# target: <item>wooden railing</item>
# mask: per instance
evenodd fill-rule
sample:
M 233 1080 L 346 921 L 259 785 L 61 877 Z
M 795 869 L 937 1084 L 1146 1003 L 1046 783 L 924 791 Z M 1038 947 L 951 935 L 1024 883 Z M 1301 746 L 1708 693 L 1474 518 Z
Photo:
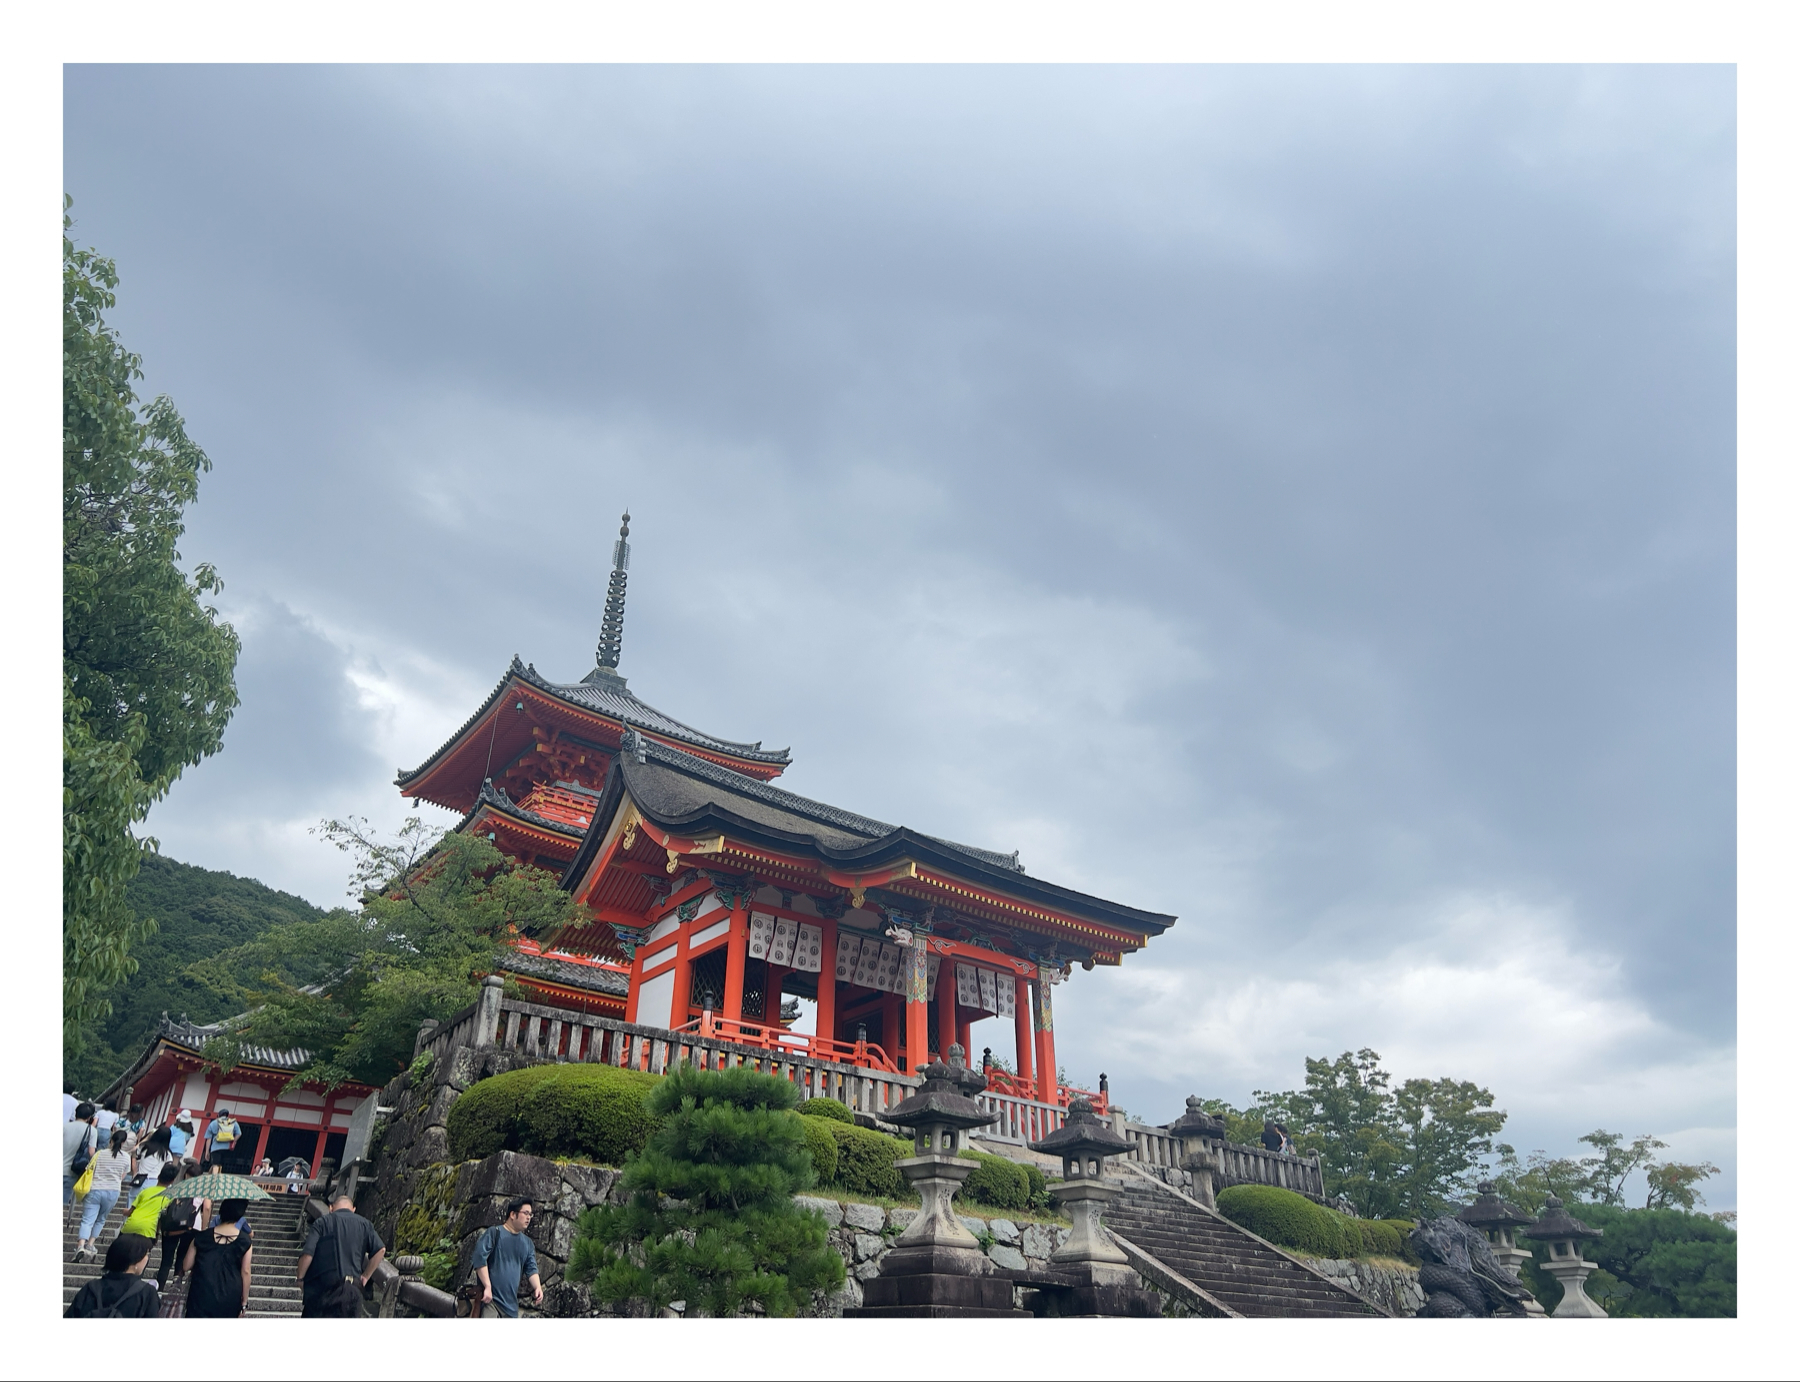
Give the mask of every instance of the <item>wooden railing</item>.
M 795 1033 L 776 1024 L 736 1021 L 709 1014 L 704 1015 L 672 1030 L 705 1038 L 718 1037 L 743 1045 L 787 1053 L 835 1064 L 851 1064 L 899 1074 L 899 1065 L 877 1044 L 865 1041 L 843 1042 L 804 1033 Z
M 504 998 L 498 1006 L 499 1020 L 490 1045 L 548 1061 L 593 1062 L 663 1074 L 672 1066 L 686 1062 L 707 1070 L 744 1066 L 788 1079 L 801 1087 L 802 1096 L 832 1098 L 852 1109 L 878 1116 L 916 1091 L 921 1080 L 886 1068 L 872 1068 L 811 1055 L 807 1050 L 766 1040 L 740 1040 L 738 1028 L 752 1025 L 715 1022 L 715 1027 L 732 1029 L 713 1033 L 652 1027 Z
M 1273 1152 L 1261 1147 L 1226 1142 L 1222 1148 L 1223 1173 L 1215 1173 L 1215 1188 L 1241 1184 L 1263 1184 L 1289 1189 L 1321 1201 L 1324 1197 L 1323 1177 L 1317 1153 L 1301 1156 Z M 1115 1120 L 1115 1126 L 1132 1144 L 1130 1159 L 1151 1167 L 1180 1168 L 1183 1152 L 1180 1139 L 1170 1135 L 1167 1129 L 1125 1120 Z

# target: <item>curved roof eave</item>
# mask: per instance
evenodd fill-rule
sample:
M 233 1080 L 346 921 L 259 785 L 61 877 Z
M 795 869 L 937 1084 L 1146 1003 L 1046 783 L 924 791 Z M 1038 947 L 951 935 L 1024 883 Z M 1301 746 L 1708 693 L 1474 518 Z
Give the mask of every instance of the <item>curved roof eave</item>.
M 485 805 L 499 814 L 526 824 L 551 831 L 574 841 L 580 841 L 587 834 L 585 829 L 525 809 L 514 803 L 508 795 L 489 780 L 484 782 L 473 807 L 453 829 L 454 834 L 467 829 Z
M 1178 919 L 1172 915 L 1147 912 L 1059 886 L 1030 875 L 994 865 L 934 838 L 903 827 L 854 848 L 835 848 L 805 834 L 751 822 L 715 804 L 679 817 L 663 818 L 635 802 L 641 815 L 664 830 L 687 835 L 716 831 L 751 844 L 761 844 L 777 850 L 807 852 L 841 869 L 861 866 L 876 869 L 905 857 L 984 884 L 997 892 L 1152 936 L 1161 934 Z
M 561 684 L 550 682 L 515 654 L 507 671 L 474 713 L 416 769 L 398 771 L 394 784 L 403 790 L 433 769 L 487 716 L 514 678 L 576 710 L 613 719 L 645 731 L 685 741 L 694 748 L 750 762 L 786 766 L 792 761 L 790 749 L 763 750 L 759 742 L 752 744 L 724 740 L 698 730 L 648 705 L 628 691 L 604 693 L 615 699 L 628 701 L 646 713 L 636 716 L 623 706 L 613 708 L 589 701 L 602 695 L 598 690 L 576 694 L 585 683 Z

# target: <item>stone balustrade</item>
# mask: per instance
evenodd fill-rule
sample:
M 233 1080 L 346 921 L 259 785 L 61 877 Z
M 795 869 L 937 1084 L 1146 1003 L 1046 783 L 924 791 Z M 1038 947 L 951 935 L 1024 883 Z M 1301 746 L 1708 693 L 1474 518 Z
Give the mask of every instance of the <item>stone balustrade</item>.
M 1284 1155 L 1259 1146 L 1225 1142 L 1221 1149 L 1222 1170 L 1214 1175 L 1215 1190 L 1239 1184 L 1257 1184 L 1289 1189 L 1321 1202 L 1325 1197 L 1322 1170 L 1316 1152 L 1305 1156 Z M 1162 1178 L 1178 1184 L 1187 1175 L 1181 1168 L 1183 1153 L 1181 1139 L 1171 1135 L 1167 1129 L 1115 1117 L 1115 1128 L 1133 1144 L 1129 1159 L 1153 1170 Z

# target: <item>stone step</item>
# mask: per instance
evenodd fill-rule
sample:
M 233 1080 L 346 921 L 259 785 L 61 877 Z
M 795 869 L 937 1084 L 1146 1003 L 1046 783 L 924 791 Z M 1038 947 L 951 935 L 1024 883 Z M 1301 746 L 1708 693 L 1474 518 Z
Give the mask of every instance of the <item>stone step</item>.
M 1354 1295 L 1309 1272 L 1297 1262 L 1225 1221 L 1201 1210 L 1175 1195 L 1147 1184 L 1132 1184 L 1107 1210 L 1107 1221 L 1138 1247 L 1244 1315 L 1318 1317 L 1371 1314 L 1369 1308 Z

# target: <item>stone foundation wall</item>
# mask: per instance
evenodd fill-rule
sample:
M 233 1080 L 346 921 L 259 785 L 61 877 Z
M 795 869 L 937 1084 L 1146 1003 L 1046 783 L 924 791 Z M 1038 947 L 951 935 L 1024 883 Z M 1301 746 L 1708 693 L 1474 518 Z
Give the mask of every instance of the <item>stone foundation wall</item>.
M 1373 1263 L 1358 1259 L 1330 1259 L 1304 1257 L 1300 1259 L 1324 1275 L 1390 1310 L 1395 1316 L 1408 1317 L 1415 1315 L 1424 1304 L 1425 1296 L 1419 1284 L 1418 1269 L 1408 1266 Z
M 386 1242 L 393 1245 L 400 1214 L 425 1200 L 435 1206 L 442 1198 L 442 1172 L 450 1157 L 446 1122 L 451 1105 L 462 1092 L 479 1079 L 536 1062 L 534 1058 L 494 1048 L 464 1047 L 455 1048 L 441 1065 L 434 1065 L 416 1079 L 410 1071 L 397 1076 L 378 1093 L 377 1104 L 394 1110 L 375 1129 L 371 1147 L 372 1171 L 360 1181 L 356 1198 L 358 1211 L 374 1223 Z
M 419 1166 L 396 1171 L 395 1184 L 383 1185 L 366 1197 L 371 1207 L 389 1209 L 392 1223 L 375 1222 L 391 1244 L 394 1224 L 404 1222 L 416 1238 L 422 1231 L 454 1239 L 457 1259 L 449 1290 L 469 1279 L 471 1255 L 482 1232 L 502 1221 L 508 1200 L 531 1197 L 536 1211 L 530 1230 L 546 1295 L 541 1310 L 525 1308 L 524 1315 L 562 1318 L 643 1316 L 644 1308 L 595 1302 L 587 1287 L 568 1283 L 564 1276 L 579 1218 L 587 1208 L 622 1201 L 615 1169 L 502 1152 L 480 1161 Z M 834 1317 L 862 1304 L 862 1283 L 878 1274 L 883 1257 L 919 1211 L 802 1195 L 797 1202 L 824 1215 L 829 1242 L 845 1262 L 846 1282 L 837 1293 L 817 1292 L 803 1316 Z M 1041 1266 L 1068 1237 L 1069 1228 L 974 1214 L 959 1216 L 998 1266 L 1015 1269 Z M 395 1204 L 400 1181 L 417 1188 L 416 1202 Z M 400 1217 L 428 1215 L 435 1223 L 427 1232 L 418 1217 Z

